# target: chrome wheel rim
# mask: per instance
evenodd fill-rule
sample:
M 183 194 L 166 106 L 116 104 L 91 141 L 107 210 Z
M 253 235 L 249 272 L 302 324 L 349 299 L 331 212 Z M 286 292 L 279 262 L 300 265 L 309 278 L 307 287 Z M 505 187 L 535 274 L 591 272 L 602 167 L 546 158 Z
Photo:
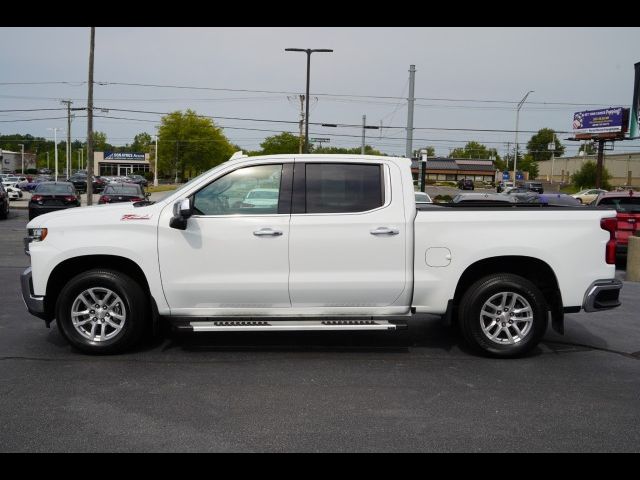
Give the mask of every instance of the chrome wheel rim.
M 533 323 L 533 312 L 530 303 L 520 294 L 513 292 L 500 292 L 490 297 L 484 304 L 480 313 L 480 325 L 483 332 L 486 337 L 493 342 L 502 345 L 512 345 L 520 342 L 530 333 Z
M 126 322 L 127 315 L 124 303 L 116 293 L 109 289 L 102 287 L 93 287 L 85 290 L 78 295 L 71 306 L 71 317 L 73 325 L 77 332 L 87 339 L 93 342 L 104 342 L 117 336 L 122 330 Z

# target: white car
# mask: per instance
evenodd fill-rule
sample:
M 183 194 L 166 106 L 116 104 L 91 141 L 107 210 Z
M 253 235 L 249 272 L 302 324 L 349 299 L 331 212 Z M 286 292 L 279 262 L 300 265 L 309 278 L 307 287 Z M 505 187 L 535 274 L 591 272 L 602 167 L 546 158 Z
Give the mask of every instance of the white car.
M 582 203 L 586 205 L 590 204 L 597 199 L 600 194 L 609 192 L 607 190 L 599 189 L 587 189 L 576 193 L 571 196 L 577 199 Z
M 25 186 L 29 183 L 27 178 L 22 176 L 8 176 L 4 178 L 3 177 L 2 182 L 5 187 L 16 187 L 20 189 Z
M 7 191 L 8 197 L 11 200 L 15 200 L 19 199 L 23 197 L 23 192 L 19 188 L 12 186 L 5 186 L 5 190 Z
M 249 191 L 243 201 L 246 206 L 260 207 L 264 208 L 277 206 L 279 197 L 279 189 L 267 188 L 259 188 Z
M 383 156 L 291 154 L 246 157 L 239 152 L 230 159 L 195 178 L 156 202 L 121 203 L 101 208 L 72 208 L 39 215 L 28 223 L 25 249 L 32 265 L 21 274 L 22 295 L 28 311 L 50 323 L 55 320 L 64 338 L 79 351 L 96 354 L 125 352 L 141 340 L 146 331 L 163 320 L 186 332 L 391 331 L 411 326 L 414 314 L 440 315 L 459 326 L 467 343 L 482 354 L 508 358 L 529 352 L 541 341 L 549 324 L 562 334 L 564 313 L 601 311 L 619 306 L 622 282 L 615 277 L 616 211 L 611 209 L 573 209 L 544 205 L 534 209 L 506 204 L 489 208 L 450 203 L 417 210 L 409 158 Z M 267 189 L 270 203 L 277 189 L 278 208 L 244 208 L 241 201 L 253 190 Z
M 427 193 L 423 192 L 415 192 L 415 200 L 417 205 L 424 204 L 432 204 L 433 202 L 431 198 Z

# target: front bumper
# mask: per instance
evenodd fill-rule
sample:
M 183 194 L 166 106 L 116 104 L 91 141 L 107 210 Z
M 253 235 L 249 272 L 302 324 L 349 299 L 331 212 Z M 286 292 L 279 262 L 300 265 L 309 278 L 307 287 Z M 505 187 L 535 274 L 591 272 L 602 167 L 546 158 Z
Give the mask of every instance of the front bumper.
M 31 267 L 28 267 L 21 275 L 21 287 L 23 300 L 27 309 L 31 314 L 48 322 L 52 321 L 51 318 L 46 312 L 45 307 L 45 296 L 36 296 L 33 294 L 32 271 Z
M 616 279 L 606 279 L 604 280 L 596 280 L 586 291 L 583 303 L 583 309 L 587 312 L 592 312 L 611 309 L 620 306 L 619 294 L 623 285 L 621 281 Z

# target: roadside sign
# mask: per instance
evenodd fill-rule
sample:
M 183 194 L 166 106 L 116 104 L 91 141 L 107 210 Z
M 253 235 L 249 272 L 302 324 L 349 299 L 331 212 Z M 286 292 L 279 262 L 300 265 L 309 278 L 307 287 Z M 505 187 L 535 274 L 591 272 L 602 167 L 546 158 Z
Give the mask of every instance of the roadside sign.
M 310 142 L 328 143 L 330 142 L 330 138 L 310 138 Z
M 517 173 L 516 171 L 516 180 L 524 180 L 524 176 L 522 171 L 518 171 Z
M 502 179 L 505 180 L 509 180 L 510 178 L 510 172 L 508 171 L 504 171 L 502 174 Z

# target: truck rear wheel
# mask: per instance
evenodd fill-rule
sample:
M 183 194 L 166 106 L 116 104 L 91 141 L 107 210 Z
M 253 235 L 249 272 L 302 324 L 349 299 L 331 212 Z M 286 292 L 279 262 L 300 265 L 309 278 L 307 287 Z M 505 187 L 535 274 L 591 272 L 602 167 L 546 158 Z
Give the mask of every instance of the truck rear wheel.
M 58 327 L 63 336 L 76 348 L 84 353 L 97 354 L 108 354 L 119 353 L 135 345 L 141 338 L 148 323 L 148 299 L 146 293 L 138 283 L 128 276 L 118 271 L 103 269 L 93 269 L 75 276 L 64 286 L 58 297 L 56 316 Z
M 459 324 L 466 341 L 475 349 L 487 355 L 497 357 L 515 357 L 523 355 L 531 350 L 539 343 L 547 328 L 547 306 L 544 295 L 535 284 L 520 276 L 512 274 L 493 274 L 480 279 L 469 287 L 461 299 L 459 311 Z

